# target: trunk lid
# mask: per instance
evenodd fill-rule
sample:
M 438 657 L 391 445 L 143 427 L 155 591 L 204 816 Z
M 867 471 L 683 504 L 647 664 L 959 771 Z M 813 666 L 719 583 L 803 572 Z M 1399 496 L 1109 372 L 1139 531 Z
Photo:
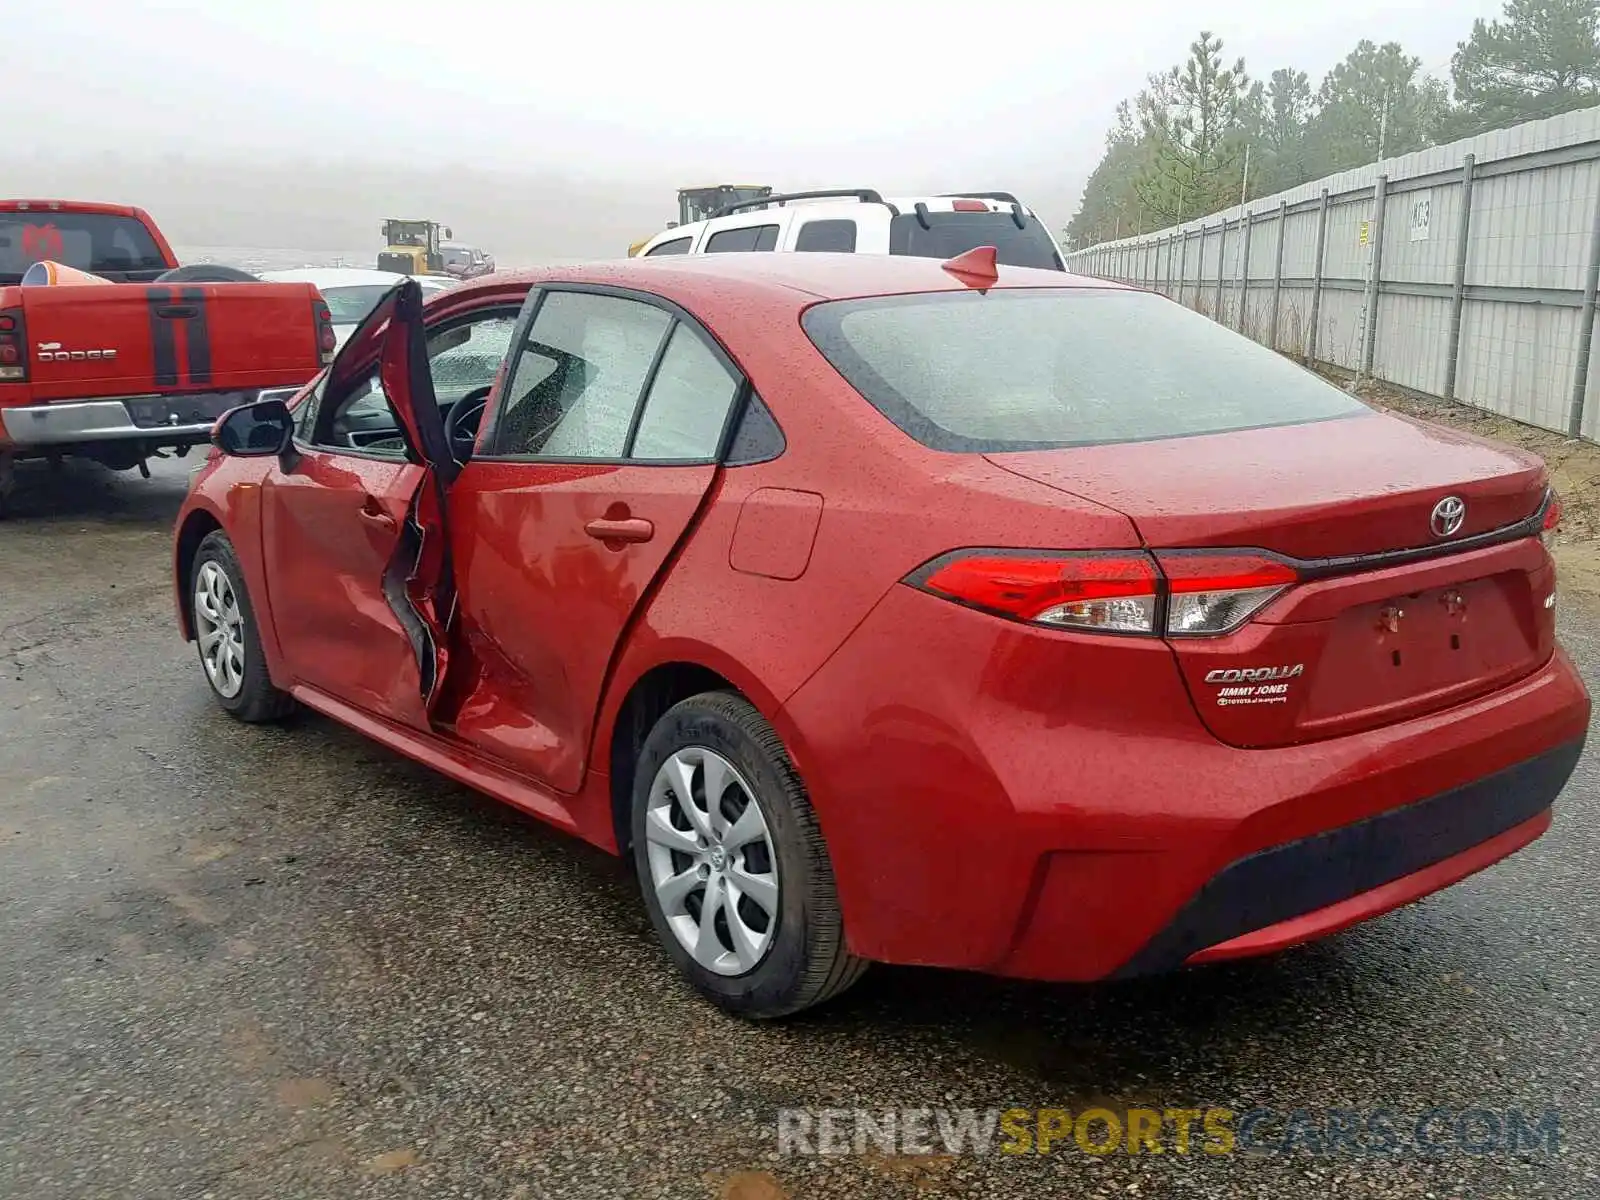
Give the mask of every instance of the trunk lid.
M 1339 419 L 1202 436 L 988 455 L 992 462 L 1012 472 L 1115 508 L 1132 519 L 1151 547 L 1252 546 L 1299 558 L 1331 558 L 1434 545 L 1428 519 L 1436 502 L 1453 494 L 1466 502 L 1465 521 L 1451 542 L 1515 523 L 1539 508 L 1547 481 L 1544 464 L 1534 456 L 1457 431 L 1374 412 Z
M 226 392 L 303 383 L 321 368 L 315 312 L 319 297 L 313 285 L 300 283 L 58 285 L 8 288 L 6 303 L 21 305 L 27 337 L 28 383 L 33 402 L 65 401 L 157 393 Z
M 1464 433 L 1375 412 L 1341 419 L 1215 435 L 987 456 L 997 465 L 1031 480 L 1116 508 L 1131 519 L 1150 548 L 1258 548 L 1299 561 L 1304 575 L 1234 632 L 1219 636 L 1169 639 L 1199 716 L 1220 740 L 1244 747 L 1276 746 L 1334 736 L 1422 715 L 1509 684 L 1547 662 L 1554 645 L 1554 564 L 1536 536 L 1451 552 L 1444 547 L 1517 524 L 1541 511 L 1548 474 L 1538 458 Z M 1435 506 L 1450 496 L 1466 505 L 1459 528 L 1441 538 L 1430 525 Z M 1409 549 L 1435 551 L 1425 557 L 1371 558 Z

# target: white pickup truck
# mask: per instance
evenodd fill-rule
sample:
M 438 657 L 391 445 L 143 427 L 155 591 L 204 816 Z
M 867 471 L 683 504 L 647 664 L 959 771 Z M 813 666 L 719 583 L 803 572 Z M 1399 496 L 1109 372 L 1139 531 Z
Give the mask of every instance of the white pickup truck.
M 886 198 L 870 188 L 772 194 L 729 204 L 707 219 L 671 227 L 647 241 L 638 256 L 753 251 L 895 254 L 946 260 L 978 246 L 995 246 L 999 265 L 1065 270 L 1060 248 L 1039 218 L 1009 192 L 978 192 L 935 196 Z

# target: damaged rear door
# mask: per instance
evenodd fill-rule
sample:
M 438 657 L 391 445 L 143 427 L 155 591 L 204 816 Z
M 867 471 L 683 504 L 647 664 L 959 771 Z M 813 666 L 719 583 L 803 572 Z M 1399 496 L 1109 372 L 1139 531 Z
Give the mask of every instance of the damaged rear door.
M 454 613 L 453 575 L 444 528 L 444 492 L 459 469 L 450 451 L 422 337 L 421 288 L 409 279 L 391 290 L 352 335 L 325 377 L 297 411 L 295 448 L 263 481 L 263 538 L 271 605 L 285 666 L 295 682 L 412 728 L 425 729 L 447 663 L 447 630 Z

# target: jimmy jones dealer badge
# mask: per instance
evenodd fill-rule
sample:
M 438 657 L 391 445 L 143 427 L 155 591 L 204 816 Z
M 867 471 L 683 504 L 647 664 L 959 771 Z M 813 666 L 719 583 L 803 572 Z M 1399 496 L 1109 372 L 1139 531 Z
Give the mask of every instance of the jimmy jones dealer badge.
M 1219 687 L 1215 702 L 1220 706 L 1286 703 L 1290 680 L 1303 674 L 1304 664 L 1297 664 L 1276 667 L 1215 669 L 1206 674 L 1205 682 Z

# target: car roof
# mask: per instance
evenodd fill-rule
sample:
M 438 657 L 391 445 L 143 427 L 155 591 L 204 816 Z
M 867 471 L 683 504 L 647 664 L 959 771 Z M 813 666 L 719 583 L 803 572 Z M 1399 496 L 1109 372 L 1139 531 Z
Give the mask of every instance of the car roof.
M 288 270 L 262 272 L 259 277 L 265 282 L 308 282 L 320 288 L 329 288 L 383 285 L 390 285 L 406 277 L 402 274 L 371 269 L 351 268 L 300 268 Z M 444 286 L 424 277 L 419 277 L 419 282 L 426 286 Z
M 940 260 L 910 256 L 843 253 L 797 253 L 747 252 L 631 258 L 499 273 L 462 284 L 454 290 L 457 295 L 485 288 L 574 282 L 636 288 L 672 299 L 694 296 L 735 300 L 752 295 L 803 302 L 910 293 L 965 290 L 967 285 L 943 269 Z M 1055 270 L 999 266 L 996 288 L 1072 288 L 1106 290 L 1136 290 L 1121 284 Z
M 693 229 L 708 222 L 768 218 L 778 215 L 803 214 L 814 218 L 819 215 L 830 217 L 850 216 L 892 208 L 902 215 L 911 214 L 920 203 L 931 212 L 953 212 L 958 201 L 967 206 L 977 202 L 993 213 L 1011 213 L 1011 202 L 982 197 L 949 194 L 930 195 L 884 196 L 877 200 L 864 200 L 858 197 L 805 197 L 781 203 L 774 201 L 756 201 L 725 215 L 714 215 L 663 231 L 667 235 Z M 1038 216 L 1025 202 L 1020 205 L 1027 216 Z
M 990 196 L 946 195 L 890 196 L 874 200 L 864 200 L 858 197 L 822 198 L 801 198 L 783 203 L 771 202 L 755 203 L 731 213 L 710 216 L 685 224 L 672 226 L 653 235 L 640 248 L 638 257 L 644 257 L 663 244 L 697 237 L 703 229 L 715 234 L 727 229 L 789 221 L 856 220 L 866 217 L 885 219 L 891 214 L 912 215 L 920 204 L 930 213 L 953 213 L 958 200 L 966 207 L 978 202 L 991 214 L 1011 214 L 1013 204 Z M 1025 216 L 1043 223 L 1034 210 L 1018 200 Z

